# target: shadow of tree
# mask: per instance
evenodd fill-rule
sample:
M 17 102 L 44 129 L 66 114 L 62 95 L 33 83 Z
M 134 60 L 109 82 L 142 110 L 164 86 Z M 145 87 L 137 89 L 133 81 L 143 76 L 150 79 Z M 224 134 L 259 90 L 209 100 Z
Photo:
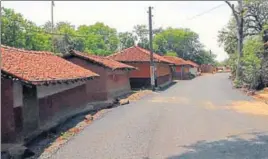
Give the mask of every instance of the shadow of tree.
M 194 144 L 186 146 L 181 146 L 188 149 L 190 149 L 189 151 L 179 155 L 175 156 L 171 156 L 166 159 L 268 159 L 268 135 L 263 133 L 250 133 L 245 135 L 253 135 L 253 138 L 247 139 L 241 138 L 240 135 L 236 136 L 230 136 L 226 139 L 212 142 L 202 141 L 200 141 Z

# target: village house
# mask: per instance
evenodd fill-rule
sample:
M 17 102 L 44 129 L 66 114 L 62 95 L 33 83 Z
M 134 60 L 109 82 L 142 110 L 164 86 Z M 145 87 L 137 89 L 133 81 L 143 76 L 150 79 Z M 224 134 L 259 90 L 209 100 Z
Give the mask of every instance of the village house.
M 201 72 L 204 73 L 212 73 L 217 70 L 216 69 L 212 64 L 203 64 L 199 67 L 201 68 Z
M 109 56 L 107 57 L 117 61 L 122 62 L 137 68 L 137 70 L 131 72 L 130 75 L 130 83 L 132 88 L 134 88 L 149 87 L 150 85 L 150 53 L 149 51 L 138 46 L 134 46 L 129 48 L 128 48 L 116 53 Z M 155 65 L 156 72 L 155 73 L 155 79 L 156 86 L 163 86 L 168 84 L 172 82 L 172 70 L 171 65 L 174 65 L 174 63 L 155 53 L 153 53 L 153 58 Z
M 163 57 L 172 62 L 175 64 L 175 69 L 173 71 L 173 79 L 178 80 L 189 79 L 189 72 L 191 67 L 195 67 L 190 63 L 181 58 L 173 56 L 163 56 Z
M 49 52 L 39 51 L 31 51 L 4 46 L 2 46 L 1 51 L 2 62 L 1 73 L 1 126 L 1 133 L 2 143 L 14 142 L 18 139 L 24 138 L 46 124 L 60 120 L 69 113 L 73 113 L 76 110 L 84 109 L 86 104 L 90 102 L 87 97 L 86 82 L 87 81 L 98 77 L 99 75 L 89 70 L 83 68 L 65 60 Z
M 64 56 L 65 59 L 69 61 L 86 69 L 92 70 L 100 75 L 100 78 L 89 81 L 86 82 L 86 89 L 88 94 L 92 97 L 91 100 L 96 101 L 100 101 L 113 99 L 119 97 L 128 93 L 131 91 L 129 77 L 130 71 L 135 70 L 135 68 L 131 66 L 124 64 L 108 58 L 94 55 L 91 55 L 86 53 L 82 53 L 78 51 L 72 50 L 69 54 Z

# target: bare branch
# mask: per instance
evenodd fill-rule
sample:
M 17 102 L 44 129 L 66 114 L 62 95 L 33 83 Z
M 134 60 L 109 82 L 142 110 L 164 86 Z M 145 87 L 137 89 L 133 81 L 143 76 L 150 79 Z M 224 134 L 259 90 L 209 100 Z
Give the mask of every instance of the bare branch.
M 232 10 L 233 8 L 233 7 L 229 1 L 225 1 Z
M 230 3 L 231 2 L 225 1 L 231 9 L 238 25 L 239 21 L 238 14 L 237 12 L 234 7 L 235 6 Z

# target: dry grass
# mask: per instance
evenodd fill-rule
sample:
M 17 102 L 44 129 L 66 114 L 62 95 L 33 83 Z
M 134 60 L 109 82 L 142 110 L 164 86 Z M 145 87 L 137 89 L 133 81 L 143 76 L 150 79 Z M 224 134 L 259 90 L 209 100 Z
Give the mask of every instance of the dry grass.
M 266 103 L 259 101 L 236 101 L 238 102 L 234 102 L 229 106 L 226 108 L 234 110 L 241 113 L 246 113 L 256 115 L 268 115 L 268 105 Z
M 139 90 L 141 91 L 137 91 L 132 94 L 126 98 L 126 99 L 130 101 L 134 101 L 138 100 L 143 97 L 149 94 L 154 93 L 150 90 Z
M 155 97 L 151 100 L 150 101 L 150 102 L 159 103 L 176 103 L 185 104 L 189 104 L 190 102 L 191 101 L 187 98 L 185 97 Z

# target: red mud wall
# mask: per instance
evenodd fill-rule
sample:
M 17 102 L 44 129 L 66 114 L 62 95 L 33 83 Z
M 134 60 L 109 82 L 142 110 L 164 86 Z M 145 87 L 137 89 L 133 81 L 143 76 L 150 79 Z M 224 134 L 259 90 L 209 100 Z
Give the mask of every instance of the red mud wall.
M 86 88 L 88 100 L 89 102 L 92 101 L 100 101 L 107 100 L 107 87 L 106 83 L 107 79 L 107 74 L 108 70 L 101 66 L 100 66 L 93 64 L 90 63 L 85 60 L 79 58 L 74 57 L 67 59 L 67 60 L 82 67 L 90 70 L 100 75 L 100 77 L 86 82 Z
M 111 97 L 111 98 L 120 96 L 130 92 L 130 88 L 129 73 L 128 71 L 118 70 L 116 71 L 109 71 L 108 73 L 107 88 L 108 92 L 108 96 Z
M 1 141 L 3 143 L 14 140 L 15 132 L 15 125 L 13 109 L 13 88 L 13 84 L 12 80 L 3 78 L 1 78 Z
M 87 104 L 87 99 L 86 88 L 85 84 L 82 84 L 82 85 L 63 91 L 55 94 L 49 95 L 45 97 L 39 99 L 39 108 L 40 122 L 43 123 L 53 118 L 62 117 L 60 116 L 65 114 L 64 113 L 71 111 L 75 109 L 80 108 L 80 106 Z

